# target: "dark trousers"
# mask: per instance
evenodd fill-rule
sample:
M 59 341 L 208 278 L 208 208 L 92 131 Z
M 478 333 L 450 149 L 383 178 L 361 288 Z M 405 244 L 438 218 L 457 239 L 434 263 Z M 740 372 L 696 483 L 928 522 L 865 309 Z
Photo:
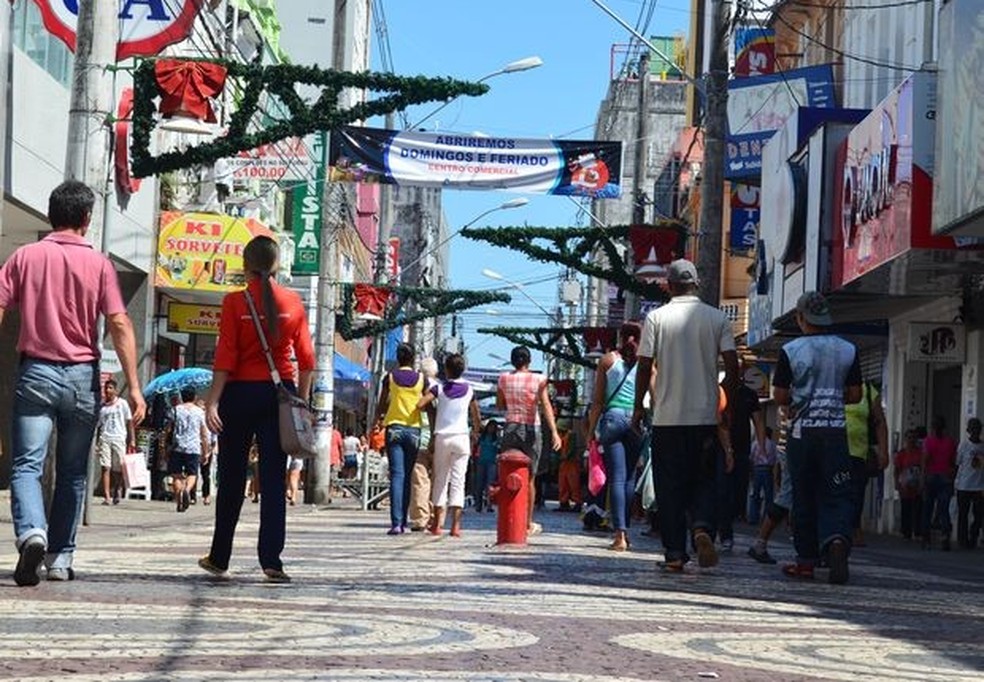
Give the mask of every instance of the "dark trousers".
M 922 525 L 924 538 L 929 540 L 932 529 L 939 529 L 942 533 L 944 538 L 949 538 L 952 530 L 952 524 L 950 518 L 949 506 L 953 493 L 953 483 L 947 476 L 940 474 L 930 474 L 926 479 L 923 496 Z
M 717 438 L 716 425 L 699 425 L 695 426 L 654 426 L 652 432 L 652 454 L 655 476 L 655 485 L 659 510 L 661 536 L 667 561 L 687 560 L 688 517 L 692 520 L 689 526 L 695 530 L 704 530 L 713 536 L 715 531 L 717 479 L 720 461 L 724 457 Z
M 852 529 L 856 531 L 861 528 L 861 524 L 869 479 L 866 461 L 856 457 L 851 457 L 851 484 L 852 500 L 854 507 L 852 521 Z
M 749 497 L 747 519 L 750 524 L 757 526 L 760 521 L 763 511 L 767 512 L 774 502 L 774 477 L 773 466 L 765 465 L 756 465 L 754 469 L 752 491 Z
M 729 492 L 730 496 L 731 516 L 732 522 L 737 520 L 746 519 L 752 468 L 749 449 L 735 449 L 734 454 L 734 467 L 730 476 L 732 484 Z
M 212 462 L 211 459 L 209 461 L 201 464 L 200 474 L 202 483 L 201 489 L 203 497 L 208 498 L 211 496 L 212 480 Z
M 852 465 L 845 432 L 841 431 L 836 433 L 804 434 L 802 438 L 791 438 L 787 444 L 787 456 L 793 488 L 793 505 L 792 514 L 794 543 L 800 563 L 813 564 L 827 549 L 833 540 L 843 540 L 849 548 L 852 535 L 852 522 L 855 505 L 852 490 Z
M 420 429 L 401 425 L 394 424 L 387 427 L 386 434 L 386 443 L 389 465 L 391 527 L 407 527 L 411 488 L 411 473 L 416 462 L 420 439 Z
M 904 538 L 911 539 L 914 535 L 918 536 L 921 534 L 922 500 L 919 496 L 912 498 L 902 498 L 900 501 L 900 517 L 901 531 Z
M 255 435 L 259 449 L 258 473 L 262 492 L 258 549 L 260 567 L 282 570 L 281 554 L 285 543 L 286 512 L 285 483 L 286 456 L 280 447 L 277 393 L 273 382 L 230 382 L 224 389 L 219 405 L 219 413 L 224 428 L 219 435 L 218 478 L 222 482 L 215 501 L 216 519 L 210 554 L 213 563 L 223 569 L 227 568 L 230 560 L 234 536 L 243 503 L 249 450 Z
M 978 491 L 957 491 L 957 503 L 958 507 L 957 520 L 957 539 L 960 546 L 967 549 L 976 547 L 984 518 L 984 492 Z M 973 523 L 969 523 L 969 515 L 973 513 Z

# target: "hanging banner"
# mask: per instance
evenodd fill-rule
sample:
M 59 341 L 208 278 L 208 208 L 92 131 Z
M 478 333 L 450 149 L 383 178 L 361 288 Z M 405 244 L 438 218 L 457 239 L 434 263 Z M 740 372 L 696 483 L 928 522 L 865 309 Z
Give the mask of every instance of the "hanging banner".
M 117 62 L 133 56 L 153 56 L 161 52 L 165 47 L 184 40 L 190 33 L 204 0 L 118 0 L 119 40 L 117 47 Z M 80 0 L 34 0 L 39 9 L 46 29 L 65 43 L 71 51 L 75 51 L 78 14 Z
M 730 237 L 729 242 L 731 251 L 746 252 L 755 249 L 760 218 L 760 189 L 756 186 L 739 183 L 732 183 L 730 193 Z
M 357 127 L 344 127 L 332 133 L 329 160 L 331 181 L 371 182 L 450 189 L 503 190 L 598 198 L 618 198 L 621 193 L 622 142 L 541 140 L 493 137 L 456 133 L 432 133 L 412 131 L 396 131 Z
M 761 27 L 742 27 L 735 29 L 733 42 L 735 51 L 735 62 L 733 73 L 736 77 L 743 77 L 756 76 L 773 73 L 775 69 L 775 29 Z
M 320 243 L 323 220 L 323 196 L 325 173 L 325 134 L 321 132 L 311 136 L 311 148 L 314 156 L 315 170 L 313 177 L 309 175 L 307 180 L 291 190 L 291 223 L 294 248 L 294 256 L 291 275 L 318 275 L 320 265 Z
M 156 287 L 224 293 L 242 288 L 245 284 L 242 253 L 247 243 L 256 236 L 263 235 L 277 239 L 276 234 L 254 219 L 217 214 L 199 213 L 164 212 L 161 216 L 155 283 Z
M 221 314 L 221 306 L 203 305 L 172 302 L 168 305 L 167 320 L 167 328 L 170 333 L 193 333 L 209 335 L 219 335 L 219 322 Z

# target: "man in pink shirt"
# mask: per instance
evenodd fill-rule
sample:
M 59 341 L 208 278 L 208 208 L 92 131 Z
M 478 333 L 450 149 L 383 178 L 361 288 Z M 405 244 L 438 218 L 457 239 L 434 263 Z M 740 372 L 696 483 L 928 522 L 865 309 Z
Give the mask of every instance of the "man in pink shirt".
M 54 232 L 38 242 L 21 247 L 0 267 L 0 325 L 7 310 L 20 310 L 20 327 L 17 348 L 21 355 L 13 410 L 11 504 L 19 560 L 13 577 L 20 587 L 39 584 L 41 563 L 46 564 L 48 580 L 72 580 L 76 531 L 86 489 L 87 462 L 100 407 L 98 317 L 102 314 L 123 367 L 134 426 L 142 421 L 146 409 L 137 377 L 135 337 L 111 262 L 85 240 L 95 199 L 93 192 L 83 183 L 67 180 L 50 193 L 48 216 Z M 41 480 L 49 439 L 57 423 L 56 482 L 49 519 L 45 514 Z

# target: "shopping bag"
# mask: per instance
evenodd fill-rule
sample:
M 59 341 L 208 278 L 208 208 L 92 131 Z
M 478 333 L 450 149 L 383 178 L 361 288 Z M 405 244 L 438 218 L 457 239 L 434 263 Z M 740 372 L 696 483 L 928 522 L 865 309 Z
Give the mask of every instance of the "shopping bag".
M 150 473 L 146 465 L 146 461 L 142 452 L 125 453 L 122 457 L 122 470 L 126 489 L 138 488 L 150 487 Z
M 642 508 L 649 511 L 654 505 L 656 498 L 651 456 L 650 437 L 648 433 L 642 440 L 641 459 L 643 463 L 642 468 L 637 478 L 635 491 L 640 497 Z
M 598 495 L 605 485 L 606 479 L 606 474 L 600 445 L 594 440 L 589 442 L 588 453 L 588 489 L 592 495 Z

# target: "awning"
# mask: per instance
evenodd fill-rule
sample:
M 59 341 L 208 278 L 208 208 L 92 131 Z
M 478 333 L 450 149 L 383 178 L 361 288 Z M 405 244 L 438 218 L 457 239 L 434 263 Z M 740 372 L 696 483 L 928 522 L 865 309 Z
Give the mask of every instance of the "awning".
M 371 374 L 369 370 L 359 365 L 340 354 L 336 352 L 334 355 L 333 368 L 333 375 L 335 379 L 349 380 L 353 381 L 366 382 L 371 379 Z

